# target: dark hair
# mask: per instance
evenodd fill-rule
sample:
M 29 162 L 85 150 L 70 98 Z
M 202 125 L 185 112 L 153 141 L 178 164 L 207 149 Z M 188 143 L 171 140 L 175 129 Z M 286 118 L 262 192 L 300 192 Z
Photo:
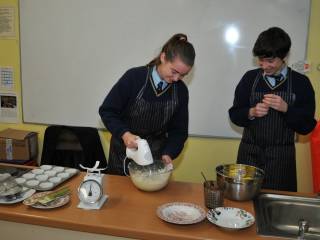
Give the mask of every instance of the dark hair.
M 258 37 L 255 43 L 253 50 L 253 55 L 257 57 L 280 57 L 278 58 L 283 59 L 286 57 L 289 52 L 291 45 L 291 40 L 288 34 L 282 29 L 278 27 L 272 27 L 262 32 Z
M 149 66 L 154 65 L 158 66 L 161 63 L 160 58 L 161 53 L 165 53 L 166 60 L 171 61 L 173 61 L 175 57 L 179 56 L 183 63 L 187 65 L 192 67 L 194 63 L 195 57 L 195 51 L 193 46 L 189 41 L 188 43 L 187 37 L 185 34 L 179 33 L 174 35 L 164 44 L 164 45 L 161 50 L 161 51 L 157 57 L 155 58 L 148 64 Z

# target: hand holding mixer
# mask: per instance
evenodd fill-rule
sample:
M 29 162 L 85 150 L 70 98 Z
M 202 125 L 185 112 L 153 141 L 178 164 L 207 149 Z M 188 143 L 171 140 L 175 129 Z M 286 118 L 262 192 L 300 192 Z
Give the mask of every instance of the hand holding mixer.
M 153 163 L 153 159 L 151 151 L 148 143 L 145 139 L 137 138 L 136 141 L 138 147 L 136 148 L 126 148 L 126 154 L 127 158 L 129 158 L 133 160 L 139 165 L 146 166 L 144 165 L 149 165 Z

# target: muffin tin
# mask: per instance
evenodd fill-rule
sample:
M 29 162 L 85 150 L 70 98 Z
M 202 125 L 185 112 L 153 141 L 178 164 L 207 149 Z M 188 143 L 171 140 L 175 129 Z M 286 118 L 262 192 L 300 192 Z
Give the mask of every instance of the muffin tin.
M 15 180 L 18 184 L 23 186 L 41 191 L 45 191 L 50 190 L 54 188 L 58 185 L 67 180 L 78 173 L 80 171 L 77 169 L 58 166 L 52 165 L 42 165 L 38 168 L 36 168 L 24 174 L 20 177 L 15 179 Z

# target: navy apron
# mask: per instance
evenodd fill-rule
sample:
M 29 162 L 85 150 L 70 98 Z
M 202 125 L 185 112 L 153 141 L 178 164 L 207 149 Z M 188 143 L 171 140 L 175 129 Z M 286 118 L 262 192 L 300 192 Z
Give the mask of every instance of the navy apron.
M 289 191 L 297 191 L 296 168 L 294 137 L 294 131 L 288 127 L 282 115 L 283 113 L 270 108 L 268 114 L 261 118 L 254 120 L 249 127 L 244 128 L 243 136 L 239 147 L 237 163 L 245 164 L 255 166 L 264 170 L 265 172 L 265 177 L 262 188 Z M 270 90 L 270 92 L 257 92 L 256 87 L 259 81 L 264 81 L 261 70 L 257 75 L 251 91 L 250 102 L 251 107 L 262 101 L 264 94 L 271 93 L 281 96 L 283 100 L 287 102 L 288 105 L 292 105 L 295 100 L 295 96 L 292 91 L 291 69 L 288 69 L 288 73 L 286 78 L 282 84 L 287 84 L 287 90 L 285 91 Z
M 152 79 L 151 75 L 152 67 L 148 67 L 148 70 L 145 83 L 132 103 L 125 109 L 125 121 L 129 128 L 131 133 L 137 135 L 141 138 L 146 139 L 150 147 L 154 161 L 160 161 L 161 159 L 163 149 L 167 138 L 166 135 L 167 125 L 172 117 L 178 105 L 178 90 L 175 84 L 170 84 L 166 91 L 170 94 L 171 98 L 165 98 L 162 100 L 150 102 L 144 99 L 143 95 L 148 86 L 150 87 Z M 124 170 L 124 160 L 126 156 L 126 148 L 123 142 L 123 140 L 112 136 L 111 139 L 109 156 L 107 174 L 125 175 Z M 163 94 L 159 95 L 155 91 L 155 95 L 159 97 Z M 126 161 L 127 164 L 130 161 Z

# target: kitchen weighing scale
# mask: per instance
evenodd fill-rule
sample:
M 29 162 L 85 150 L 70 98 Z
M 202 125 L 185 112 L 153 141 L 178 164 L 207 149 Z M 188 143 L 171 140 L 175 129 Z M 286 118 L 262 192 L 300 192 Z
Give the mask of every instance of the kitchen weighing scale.
M 98 168 L 100 162 L 96 161 L 95 167 L 91 168 L 87 168 L 80 164 L 80 167 L 87 170 L 87 171 L 86 175 L 78 188 L 78 196 L 80 201 L 78 205 L 78 208 L 87 209 L 100 209 L 106 201 L 108 199 L 108 195 L 104 195 L 103 192 L 103 180 L 104 174 L 101 174 L 101 170 L 103 170 L 106 168 Z

